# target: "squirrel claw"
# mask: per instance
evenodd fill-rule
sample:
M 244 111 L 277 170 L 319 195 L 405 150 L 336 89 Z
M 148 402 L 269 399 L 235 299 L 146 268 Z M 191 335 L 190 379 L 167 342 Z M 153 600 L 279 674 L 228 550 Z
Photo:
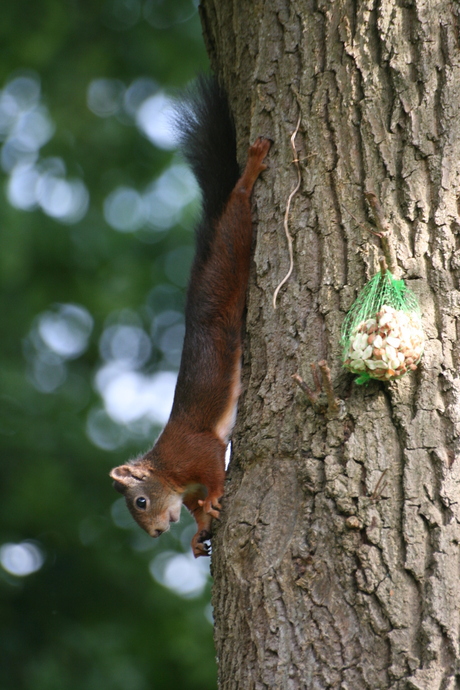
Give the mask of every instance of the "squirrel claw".
M 212 500 L 209 498 L 198 501 L 198 504 L 203 508 L 204 512 L 210 515 L 216 519 L 220 519 L 220 511 L 222 507 L 220 503 L 217 501 L 213 504 Z

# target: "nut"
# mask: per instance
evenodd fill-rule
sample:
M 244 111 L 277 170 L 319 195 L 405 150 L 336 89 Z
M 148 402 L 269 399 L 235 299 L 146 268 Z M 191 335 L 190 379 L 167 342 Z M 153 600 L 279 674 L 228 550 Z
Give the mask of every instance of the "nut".
M 370 377 L 382 380 L 390 380 L 400 377 L 408 371 L 416 369 L 423 351 L 424 335 L 420 319 L 417 314 L 395 309 L 388 305 L 383 305 L 373 317 L 364 320 L 353 329 L 344 358 L 344 366 L 356 373 L 368 373 Z

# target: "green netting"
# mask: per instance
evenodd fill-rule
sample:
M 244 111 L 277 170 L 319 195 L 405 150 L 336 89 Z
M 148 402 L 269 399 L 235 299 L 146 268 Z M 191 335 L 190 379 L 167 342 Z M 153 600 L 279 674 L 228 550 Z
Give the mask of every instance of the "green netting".
M 363 288 L 344 320 L 341 331 L 341 343 L 343 347 L 343 365 L 359 376 L 356 383 L 363 383 L 372 378 L 387 380 L 399 377 L 419 361 L 423 347 L 423 333 L 421 325 L 421 312 L 416 296 L 405 284 L 403 280 L 398 280 L 387 270 L 375 275 Z M 374 349 L 371 343 L 377 337 L 378 347 Z
M 348 347 L 351 335 L 362 322 L 375 316 L 382 306 L 387 305 L 397 310 L 416 315 L 420 318 L 420 308 L 416 296 L 405 284 L 403 280 L 398 280 L 387 270 L 383 275 L 380 271 L 369 281 L 361 291 L 344 320 L 341 331 L 341 340 L 344 350 Z

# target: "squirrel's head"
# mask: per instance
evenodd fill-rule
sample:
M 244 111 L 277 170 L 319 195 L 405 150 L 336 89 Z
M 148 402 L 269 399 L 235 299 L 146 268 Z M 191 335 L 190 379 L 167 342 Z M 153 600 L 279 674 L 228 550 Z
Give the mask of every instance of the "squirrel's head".
M 115 468 L 109 473 L 114 481 L 114 488 L 124 495 L 129 510 L 136 521 L 151 537 L 157 537 L 169 529 L 171 522 L 177 522 L 180 517 L 182 502 L 182 494 L 173 490 L 155 476 L 153 468 L 146 466 L 140 461 L 135 461 L 131 464 L 126 464 Z

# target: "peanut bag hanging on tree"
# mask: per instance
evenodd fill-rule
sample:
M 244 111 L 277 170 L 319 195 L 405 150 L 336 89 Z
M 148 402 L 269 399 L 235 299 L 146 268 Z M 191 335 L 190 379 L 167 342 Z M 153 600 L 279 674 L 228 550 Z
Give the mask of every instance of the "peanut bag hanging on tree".
M 403 281 L 395 278 L 383 262 L 382 270 L 371 279 L 362 290 L 347 315 L 342 326 L 343 363 L 346 368 L 359 376 L 355 383 L 362 384 L 372 378 L 385 381 L 397 379 L 409 371 L 416 369 L 422 355 L 425 337 L 422 327 L 420 308 L 416 297 Z

